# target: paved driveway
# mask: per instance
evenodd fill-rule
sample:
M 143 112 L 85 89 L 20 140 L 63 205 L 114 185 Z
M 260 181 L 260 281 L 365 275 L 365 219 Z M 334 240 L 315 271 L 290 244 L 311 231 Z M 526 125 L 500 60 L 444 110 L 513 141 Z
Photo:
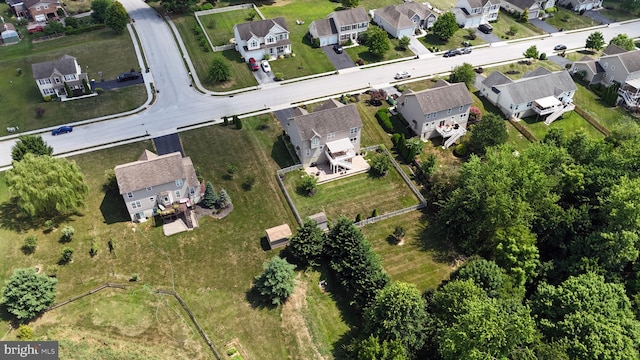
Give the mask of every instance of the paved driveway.
M 600 13 L 599 11 L 588 10 L 587 12 L 586 10 L 583 16 L 586 16 L 602 24 L 609 24 L 613 22 L 613 21 L 608 18 Z
M 431 53 L 424 45 L 420 39 L 412 36 L 410 39 L 410 42 L 409 49 L 413 52 L 419 57 L 422 57 L 431 55 Z
M 355 64 L 346 52 L 344 52 L 341 54 L 337 54 L 333 49 L 331 45 L 322 47 L 323 51 L 332 63 L 337 70 L 349 68 L 357 66 Z
M 257 71 L 253 71 L 253 73 L 259 84 L 265 84 L 274 83 L 275 81 L 275 77 L 273 73 L 274 72 L 271 72 L 265 73 L 261 66 Z
M 476 36 L 482 39 L 487 43 L 491 43 L 498 42 L 502 41 L 498 36 L 492 33 L 486 34 L 476 29 Z
M 550 25 L 544 21 L 539 19 L 530 19 L 529 22 L 543 31 L 547 33 L 554 33 L 558 32 L 558 29 Z
M 108 90 L 120 88 L 144 83 L 144 79 L 141 75 L 138 79 L 120 82 L 116 80 L 96 81 L 95 88 L 101 88 L 104 90 Z

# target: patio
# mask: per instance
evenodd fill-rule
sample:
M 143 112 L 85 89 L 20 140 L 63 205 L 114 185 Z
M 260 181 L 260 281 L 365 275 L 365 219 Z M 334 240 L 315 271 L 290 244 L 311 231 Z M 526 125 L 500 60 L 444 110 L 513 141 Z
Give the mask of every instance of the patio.
M 334 174 L 329 163 L 324 163 L 311 167 L 305 167 L 304 169 L 308 174 L 317 176 L 318 184 L 325 183 L 334 180 L 358 174 L 363 173 L 368 171 L 370 167 L 366 160 L 362 156 L 358 155 L 351 159 L 351 164 L 353 168 L 349 170 L 342 170 Z

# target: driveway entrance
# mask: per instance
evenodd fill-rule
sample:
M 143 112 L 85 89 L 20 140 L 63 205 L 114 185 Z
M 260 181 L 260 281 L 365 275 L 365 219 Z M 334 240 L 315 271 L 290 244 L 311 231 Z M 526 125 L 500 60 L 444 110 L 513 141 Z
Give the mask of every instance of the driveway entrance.
M 530 19 L 529 22 L 543 31 L 547 33 L 554 33 L 558 32 L 558 29 L 550 25 L 544 21 L 539 19 Z
M 323 51 L 332 63 L 337 70 L 339 70 L 354 67 L 356 66 L 349 56 L 345 50 L 342 54 L 338 54 L 333 50 L 332 45 L 322 47 Z

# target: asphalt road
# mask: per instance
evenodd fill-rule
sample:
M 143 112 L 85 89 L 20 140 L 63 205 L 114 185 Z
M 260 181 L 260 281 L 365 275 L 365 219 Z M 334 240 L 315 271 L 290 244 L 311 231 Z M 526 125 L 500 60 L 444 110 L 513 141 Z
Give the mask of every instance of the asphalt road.
M 332 75 L 287 84 L 275 83 L 257 90 L 236 94 L 232 97 L 204 95 L 193 88 L 181 54 L 170 29 L 157 13 L 140 0 L 122 0 L 123 4 L 132 17 L 150 68 L 154 86 L 158 90 L 156 102 L 140 113 L 111 120 L 76 126 L 72 133 L 54 137 L 48 132 L 42 134 L 45 141 L 54 148 L 56 154 L 76 151 L 129 140 L 173 128 L 179 128 L 212 121 L 219 122 L 222 116 L 288 108 L 294 103 L 316 98 L 363 90 L 370 87 L 388 87 L 393 80 L 393 74 L 405 70 L 412 72 L 412 79 L 447 72 L 464 62 L 477 66 L 509 61 L 522 58 L 522 53 L 531 45 L 537 45 L 539 52 L 553 53 L 553 47 L 561 43 L 567 45 L 569 49 L 583 48 L 587 35 L 596 30 L 591 29 L 575 32 L 556 33 L 544 38 L 527 40 L 513 43 L 499 42 L 488 47 L 475 49 L 472 54 L 445 59 L 437 56 L 368 68 L 354 68 Z M 622 25 L 613 23 L 608 27 L 599 28 L 607 41 L 618 34 L 625 33 L 632 37 L 640 37 L 640 21 Z M 10 150 L 16 139 L 4 139 L 0 144 L 0 167 L 11 163 Z

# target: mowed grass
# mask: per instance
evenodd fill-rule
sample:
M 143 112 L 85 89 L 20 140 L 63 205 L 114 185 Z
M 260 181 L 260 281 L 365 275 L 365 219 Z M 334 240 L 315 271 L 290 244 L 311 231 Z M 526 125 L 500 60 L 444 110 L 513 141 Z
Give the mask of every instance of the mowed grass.
M 544 124 L 544 121 L 536 121 L 535 117 L 524 118 L 521 123 L 541 141 L 549 131 L 554 128 L 563 129 L 565 134 L 572 134 L 579 130 L 585 131 L 590 137 L 601 139 L 605 136 L 600 132 L 575 111 L 567 112 L 560 118 L 549 125 Z
M 243 23 L 249 21 L 249 15 L 255 10 L 251 9 L 241 9 L 231 11 L 200 16 L 200 21 L 214 46 L 218 46 L 225 45 L 230 43 L 230 39 L 234 38 L 233 27 L 237 24 Z M 255 21 L 261 20 L 256 16 Z
M 463 47 L 463 42 L 468 41 L 471 46 L 481 45 L 485 43 L 479 36 L 472 40 L 468 37 L 468 32 L 464 29 L 458 29 L 451 38 L 446 41 L 442 40 L 441 38 L 434 34 L 430 33 L 420 39 L 430 51 L 437 50 L 434 52 L 458 48 Z
M 548 18 L 545 20 L 549 25 L 553 26 L 558 29 L 563 28 L 566 30 L 571 30 L 584 28 L 601 24 L 586 16 L 582 16 L 575 12 L 558 6 L 557 8 L 557 12 L 553 13 L 553 17 Z
M 97 97 L 66 102 L 44 102 L 33 78 L 31 64 L 59 59 L 66 54 L 75 56 L 83 70 L 92 78 L 98 81 L 96 87 L 100 86 L 97 72 L 102 70 L 104 79 L 114 79 L 118 74 L 133 68 L 138 69 L 138 64 L 129 33 L 115 34 L 109 30 L 99 30 L 88 33 L 63 37 L 58 39 L 37 43 L 30 43 L 27 38 L 17 45 L 0 48 L 0 107 L 2 111 L 0 118 L 0 134 L 5 132 L 8 126 L 20 127 L 20 132 L 132 110 L 143 104 L 147 97 L 145 88 L 141 85 L 128 87 L 111 91 L 106 91 Z M 43 118 L 36 118 L 34 110 L 39 107 L 45 110 Z
M 522 78 L 526 73 L 538 69 L 536 68 L 542 67 L 552 72 L 563 70 L 561 66 L 551 61 L 545 60 L 534 60 L 531 65 L 527 65 L 526 63 L 516 62 L 509 64 L 502 65 L 498 66 L 485 67 L 483 75 L 488 76 L 493 72 L 497 71 L 502 73 L 508 77 L 513 80 L 517 80 Z M 508 73 L 510 72 L 517 72 L 515 73 Z
M 544 32 L 530 23 L 523 23 L 501 10 L 498 17 L 498 21 L 491 24 L 493 28 L 493 34 L 505 40 L 512 39 L 517 39 L 529 37 L 544 34 Z M 517 30 L 515 34 L 510 34 L 511 26 L 515 26 Z
M 611 20 L 615 22 L 623 21 L 627 20 L 636 19 L 640 14 L 638 13 L 635 14 L 628 9 L 624 6 L 622 1 L 618 0 L 608 0 L 604 5 L 606 9 L 600 10 L 601 14 L 605 16 Z
M 348 48 L 344 50 L 348 53 L 352 60 L 362 59 L 367 63 L 371 63 L 399 59 L 414 56 L 414 53 L 410 50 L 408 48 L 403 50 L 399 48 L 399 39 L 389 37 L 390 46 L 390 50 L 385 53 L 383 57 L 378 57 L 370 52 L 369 51 L 368 47 L 362 45 Z M 375 26 L 374 24 L 369 26 Z
M 620 107 L 609 107 L 601 102 L 599 96 L 581 84 L 576 81 L 577 90 L 574 96 L 574 103 L 578 105 L 583 110 L 594 118 L 609 130 L 613 130 L 618 121 L 619 118 L 623 116 L 629 116 L 627 111 Z

